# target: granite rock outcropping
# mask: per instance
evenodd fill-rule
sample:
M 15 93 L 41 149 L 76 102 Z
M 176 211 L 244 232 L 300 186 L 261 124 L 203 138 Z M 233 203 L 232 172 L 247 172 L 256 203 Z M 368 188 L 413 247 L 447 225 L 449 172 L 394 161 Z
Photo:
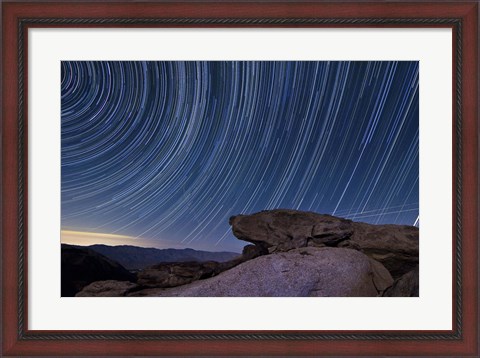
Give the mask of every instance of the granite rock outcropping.
M 328 215 L 301 211 L 276 209 L 249 215 L 239 215 L 229 218 L 233 233 L 238 239 L 251 243 L 244 248 L 242 255 L 225 262 L 193 262 L 159 263 L 137 273 L 138 281 L 134 284 L 109 281 L 92 283 L 76 296 L 106 296 L 196 296 L 300 297 L 321 296 L 327 297 L 418 296 L 418 259 L 419 255 L 418 228 L 412 226 L 392 225 L 375 225 L 357 222 Z

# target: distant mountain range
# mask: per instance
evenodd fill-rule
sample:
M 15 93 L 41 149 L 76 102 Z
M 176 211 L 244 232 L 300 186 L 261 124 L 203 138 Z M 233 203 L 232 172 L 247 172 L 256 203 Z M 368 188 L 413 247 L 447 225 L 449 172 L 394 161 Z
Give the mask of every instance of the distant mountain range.
M 165 249 L 147 248 L 125 245 L 119 246 L 97 245 L 86 246 L 86 247 L 109 258 L 119 263 L 128 270 L 138 270 L 150 266 L 164 262 L 178 262 L 197 261 L 201 262 L 208 261 L 212 261 L 223 262 L 228 261 L 240 255 L 239 253 L 229 252 L 218 252 L 200 251 L 188 248 L 186 249 Z

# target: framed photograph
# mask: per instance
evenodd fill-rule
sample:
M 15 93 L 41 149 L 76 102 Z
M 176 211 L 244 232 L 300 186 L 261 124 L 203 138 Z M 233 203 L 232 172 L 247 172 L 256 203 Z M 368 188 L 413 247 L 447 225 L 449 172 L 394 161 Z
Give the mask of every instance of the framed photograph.
M 478 2 L 240 2 L 4 2 L 2 11 L 2 356 L 98 356 L 217 355 L 478 356 Z

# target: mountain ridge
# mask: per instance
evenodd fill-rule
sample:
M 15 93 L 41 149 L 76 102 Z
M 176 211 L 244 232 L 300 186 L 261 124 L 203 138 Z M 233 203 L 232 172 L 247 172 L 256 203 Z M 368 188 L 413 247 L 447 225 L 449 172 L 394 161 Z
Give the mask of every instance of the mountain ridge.
M 81 246 L 95 251 L 119 263 L 129 270 L 139 270 L 149 266 L 164 262 L 176 262 L 199 261 L 197 262 L 212 261 L 223 262 L 228 261 L 240 255 L 241 254 L 227 251 L 216 252 L 197 250 L 191 248 L 179 249 L 170 248 L 166 249 L 147 248 L 130 245 L 124 245 L 112 246 L 100 244 L 95 245 Z

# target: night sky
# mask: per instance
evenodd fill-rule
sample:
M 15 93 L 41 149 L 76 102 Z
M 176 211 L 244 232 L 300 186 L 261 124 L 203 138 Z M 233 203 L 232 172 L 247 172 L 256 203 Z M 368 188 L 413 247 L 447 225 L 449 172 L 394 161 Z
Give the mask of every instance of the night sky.
M 235 239 L 228 223 L 229 216 L 277 208 L 297 209 L 329 214 L 370 223 L 418 224 L 418 106 L 418 62 L 251 62 L 182 62 L 84 62 L 67 61 L 61 63 L 61 156 L 62 230 L 119 235 L 131 239 L 133 245 L 239 251 L 247 243 Z

